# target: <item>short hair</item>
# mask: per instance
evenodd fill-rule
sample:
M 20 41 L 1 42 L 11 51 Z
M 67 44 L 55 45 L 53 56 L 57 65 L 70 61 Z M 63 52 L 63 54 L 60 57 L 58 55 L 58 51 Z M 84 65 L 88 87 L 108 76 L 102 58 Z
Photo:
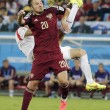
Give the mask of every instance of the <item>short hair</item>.
M 28 4 L 31 8 L 32 5 L 32 1 L 34 0 L 28 0 Z M 43 3 L 44 3 L 43 0 L 41 0 L 42 2 Z
M 4 62 L 2 63 L 9 62 L 8 59 L 6 59 L 2 61 Z
M 99 63 L 99 67 L 100 65 L 103 66 L 104 66 L 103 63 Z
M 28 0 L 28 5 L 31 6 L 32 0 Z

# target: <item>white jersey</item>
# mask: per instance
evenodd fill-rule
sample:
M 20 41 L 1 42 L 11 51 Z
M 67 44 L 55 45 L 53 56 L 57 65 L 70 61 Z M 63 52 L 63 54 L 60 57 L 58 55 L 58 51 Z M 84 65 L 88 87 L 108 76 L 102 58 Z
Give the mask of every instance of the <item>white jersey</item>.
M 25 34 L 28 29 L 24 27 L 21 27 L 16 31 L 15 38 L 19 48 L 25 55 L 26 57 L 27 55 L 27 60 L 30 62 L 34 61 L 33 60 L 33 50 L 35 45 L 34 41 L 34 37 L 32 36 L 24 37 Z
M 15 36 L 16 40 L 17 43 L 19 48 L 25 55 L 26 57 L 27 55 L 27 60 L 30 62 L 34 61 L 33 60 L 33 50 L 35 45 L 34 38 L 33 36 L 24 37 L 25 34 L 28 29 L 24 27 L 20 27 L 16 32 Z M 67 46 L 63 47 L 60 47 L 62 53 L 65 60 L 70 60 L 71 59 L 70 52 L 71 47 Z

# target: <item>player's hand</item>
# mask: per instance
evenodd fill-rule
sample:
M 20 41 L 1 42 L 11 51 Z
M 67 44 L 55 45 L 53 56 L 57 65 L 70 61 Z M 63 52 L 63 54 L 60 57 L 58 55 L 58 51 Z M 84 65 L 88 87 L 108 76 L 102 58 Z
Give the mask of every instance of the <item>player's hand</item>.
M 69 33 L 71 32 L 71 30 L 67 22 L 62 22 L 62 27 L 64 31 L 64 32 Z
M 24 15 L 25 13 L 25 11 L 24 10 L 20 10 L 18 13 L 18 16 Z

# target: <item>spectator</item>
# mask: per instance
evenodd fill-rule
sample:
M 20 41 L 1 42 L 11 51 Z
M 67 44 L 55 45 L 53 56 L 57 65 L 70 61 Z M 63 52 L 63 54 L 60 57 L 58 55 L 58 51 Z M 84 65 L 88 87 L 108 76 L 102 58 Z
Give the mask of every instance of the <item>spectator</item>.
M 3 20 L 4 22 L 4 18 L 0 15 L 0 32 L 8 31 L 8 25 L 6 24 L 4 24 Z
M 104 69 L 104 66 L 101 62 L 98 67 L 98 70 L 95 74 L 95 79 L 98 83 L 107 85 L 109 81 L 109 75 L 108 71 Z
M 91 27 L 85 24 L 85 17 L 83 16 L 81 16 L 80 19 L 79 23 L 80 21 L 80 25 L 79 25 L 75 27 L 74 27 L 72 32 L 75 33 L 93 33 L 93 32 L 91 28 Z
M 79 98 L 80 96 L 80 91 L 82 86 L 83 88 L 84 84 L 84 76 L 80 67 L 80 63 L 79 59 L 75 59 L 74 62 L 75 65 L 72 69 L 70 75 L 70 80 L 69 78 L 70 84 L 70 85 L 73 89 L 73 87 L 77 87 L 77 94 Z
M 13 0 L 7 0 L 6 5 L 7 10 L 9 10 L 12 14 L 16 14 L 18 10 L 18 8 L 17 3 Z
M 100 8 L 99 10 L 99 0 L 92 0 L 93 6 L 93 8 L 92 9 L 88 11 L 87 16 L 87 20 L 90 21 L 101 21 L 102 19 L 102 15 L 103 17 L 101 10 Z
M 98 70 L 95 74 L 95 78 L 96 82 L 101 83 L 99 84 L 103 84 L 107 86 L 108 86 L 109 80 L 109 75 L 108 71 L 104 69 L 104 66 L 101 62 L 98 67 Z M 102 97 L 106 99 L 107 97 L 106 98 L 106 93 L 108 88 L 106 88 L 106 89 L 102 91 L 102 95 L 104 95 Z M 89 97 L 93 98 L 94 92 L 91 92 L 91 96 Z
M 6 1 L 4 0 L 0 0 L 0 8 L 7 6 L 6 5 Z
M 10 15 L 9 17 L 10 23 L 8 25 L 8 31 L 11 32 L 15 32 L 18 28 L 19 26 L 15 18 L 15 15 Z
M 80 17 L 84 15 L 85 15 L 85 10 L 84 12 L 83 8 L 80 8 L 76 15 L 75 20 L 75 21 L 79 21 Z
M 55 79 L 55 75 L 54 77 L 53 73 L 50 73 L 46 74 L 46 75 L 43 81 L 44 81 L 45 89 L 45 95 L 43 96 L 47 97 L 51 95 L 51 90 L 55 83 L 58 83 L 57 79 Z
M 83 4 L 83 8 L 85 12 L 85 13 L 89 13 L 87 12 L 92 8 L 92 4 L 91 0 L 86 0 L 86 3 Z
M 0 70 L 0 85 L 2 82 L 5 86 L 6 85 L 8 84 L 9 90 L 9 96 L 12 97 L 13 97 L 14 93 L 14 80 L 16 73 L 16 71 L 14 67 L 9 64 L 8 60 L 4 60 L 3 63 L 3 65 Z
M 10 23 L 9 22 L 9 18 L 8 13 L 9 13 L 6 8 L 7 7 L 3 7 L 1 8 L 0 9 L 0 15 L 3 16 L 4 20 L 4 22 L 3 20 L 4 24 Z

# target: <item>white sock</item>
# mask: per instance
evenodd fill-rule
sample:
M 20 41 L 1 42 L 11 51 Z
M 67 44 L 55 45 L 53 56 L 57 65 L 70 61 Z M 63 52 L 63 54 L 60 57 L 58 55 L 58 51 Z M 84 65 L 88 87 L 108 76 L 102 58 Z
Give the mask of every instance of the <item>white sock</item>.
M 79 9 L 78 5 L 77 4 L 73 4 L 72 9 L 71 8 L 70 13 L 67 19 L 67 21 L 69 25 L 70 29 L 72 27 L 75 17 Z
M 92 74 L 89 62 L 88 63 L 88 58 L 87 54 L 85 55 L 80 58 L 81 64 L 81 69 L 86 78 L 87 82 L 87 84 L 90 84 L 94 82 L 93 77 L 92 79 Z
M 9 96 L 12 97 L 13 97 L 14 93 L 14 90 L 9 90 Z

